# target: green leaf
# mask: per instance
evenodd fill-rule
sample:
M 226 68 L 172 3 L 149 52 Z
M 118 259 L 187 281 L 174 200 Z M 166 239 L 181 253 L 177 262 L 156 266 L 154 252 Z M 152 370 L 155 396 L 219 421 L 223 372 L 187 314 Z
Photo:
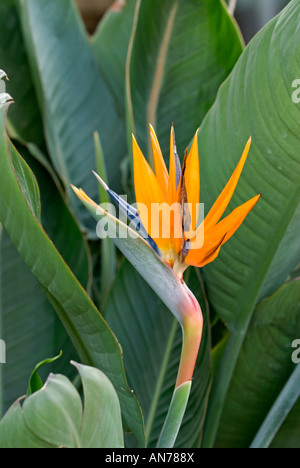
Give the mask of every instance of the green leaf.
M 37 361 L 42 359 L 47 355 L 54 354 L 63 349 L 63 356 L 52 368 L 57 372 L 64 372 L 68 377 L 73 378 L 74 372 L 68 364 L 71 359 L 78 359 L 77 354 L 52 306 L 47 299 L 39 284 L 28 269 L 24 261 L 20 256 L 6 233 L 2 227 L 0 237 L 0 337 L 5 340 L 6 346 L 7 364 L 0 367 L 0 414 L 2 415 L 19 396 L 25 394 L 28 386 L 28 378 Z M 42 368 L 40 374 L 43 380 L 48 376 Z
M 10 365 L 2 366 L 2 375 L 0 387 L 0 413 L 6 410 L 19 395 L 25 393 L 28 383 L 28 375 L 32 370 L 38 360 L 42 360 L 46 355 L 54 355 L 63 349 L 63 358 L 53 366 L 53 371 L 63 373 L 72 379 L 74 371 L 68 364 L 71 359 L 79 359 L 76 352 L 56 314 L 37 281 L 29 270 L 4 231 L 1 235 L 0 248 L 0 288 L 1 292 L 0 301 L 0 335 L 6 342 Z M 17 145 L 26 159 L 27 164 L 19 156 L 15 149 L 11 146 L 15 169 L 27 199 L 37 219 L 42 218 L 43 226 L 77 278 L 85 288 L 89 286 L 90 279 L 89 254 L 86 244 L 76 222 L 70 212 L 62 193 L 55 184 L 48 172 L 32 157 L 24 147 Z M 39 183 L 38 187 L 34 176 L 27 165 L 31 166 Z M 41 368 L 41 376 L 44 380 L 48 375 Z
M 31 75 L 27 54 L 24 44 L 18 10 L 18 0 L 2 0 L 0 6 L 0 28 L 1 32 L 0 43 L 0 62 L 1 66 L 9 76 L 10 80 L 7 84 L 7 91 L 15 98 L 15 105 L 11 112 L 8 120 L 9 132 L 12 137 L 25 142 L 31 142 L 42 146 L 44 142 L 42 119 L 34 85 Z
M 22 408 L 19 401 L 16 401 L 11 407 L 0 422 L 0 448 L 54 448 L 54 446 L 49 444 L 45 443 L 34 434 L 32 432 L 28 427 L 24 419 L 23 414 Z
M 27 397 L 39 390 L 43 387 L 43 382 L 41 378 L 40 377 L 38 372 L 41 367 L 47 364 L 50 364 L 54 362 L 62 356 L 62 350 L 59 355 L 53 358 L 44 359 L 44 360 L 37 364 L 30 377 L 29 382 L 27 393 Z
M 127 0 L 124 4 L 118 3 L 114 3 L 101 20 L 96 32 L 92 38 L 91 43 L 100 71 L 113 95 L 119 111 L 125 119 L 125 74 L 127 53 L 133 22 L 136 0 Z
M 50 374 L 45 384 L 42 388 L 26 398 L 22 407 L 18 401 L 12 406 L 0 422 L 0 448 L 43 448 L 47 447 L 66 448 L 123 448 L 123 433 L 120 406 L 117 395 L 112 384 L 100 370 L 73 362 L 80 375 L 84 391 L 84 404 L 82 405 L 80 395 L 70 381 L 65 376 L 58 374 Z
M 284 421 L 300 395 L 300 365 L 298 365 L 291 376 L 275 403 L 252 443 L 250 448 L 268 448 L 274 437 Z
M 169 155 L 170 129 L 173 121 L 175 125 L 176 138 L 179 154 L 183 154 L 192 136 L 214 101 L 219 87 L 231 71 L 242 51 L 242 45 L 238 30 L 223 3 L 218 0 L 156 0 L 145 2 L 138 0 L 128 57 L 126 81 L 127 112 L 129 127 L 134 133 L 145 154 L 152 155 L 149 132 L 149 122 L 153 125 L 157 132 L 163 154 Z
M 74 276 L 40 225 L 30 209 L 21 187 L 12 168 L 9 141 L 4 129 L 6 109 L 6 105 L 1 105 L 0 111 L 0 193 L 2 202 L 0 206 L 0 220 L 20 254 L 43 288 L 62 322 L 83 362 L 101 369 L 110 379 L 116 388 L 121 404 L 124 424 L 134 432 L 141 444 L 143 440 L 143 423 L 139 406 L 135 398 L 129 390 L 126 380 L 119 346 L 103 318 Z
M 43 389 L 33 394 L 24 401 L 23 408 L 24 419 L 26 424 L 30 430 L 45 442 L 51 444 L 68 448 L 81 448 L 80 434 L 80 426 L 82 418 L 82 406 L 80 396 L 75 388 L 65 376 L 58 374 L 50 374 Z
M 27 392 L 27 396 L 28 396 L 34 393 L 39 390 L 43 387 L 43 382 L 36 369 L 33 372 L 33 373 L 30 378 L 29 386 Z
M 82 381 L 84 394 L 84 410 L 83 419 L 80 431 L 81 444 L 86 448 L 124 448 L 123 433 L 120 407 L 117 395 L 112 384 L 106 376 L 97 369 L 88 367 L 74 362 L 74 364 L 80 375 Z
M 66 355 L 62 363 L 56 370 L 61 370 L 70 357 L 76 358 L 75 350 L 69 341 L 65 332 L 55 315 L 51 306 L 45 297 L 38 284 L 19 256 L 7 235 L 3 232 L 1 238 L 1 335 L 5 337 L 9 359 L 9 365 L 2 370 L 1 395 L 1 408 L 6 409 L 19 394 L 25 392 L 28 374 L 38 358 L 42 359 L 45 354 L 52 353 L 63 347 Z M 49 175 L 23 148 L 27 158 L 35 168 L 42 186 L 42 203 L 47 202 L 47 214 L 51 216 L 52 207 L 55 203 L 55 229 L 50 229 L 53 223 L 50 218 L 44 223 L 50 231 L 55 242 L 59 244 L 66 259 L 74 269 L 74 273 L 87 285 L 88 277 L 88 259 L 85 245 L 80 232 L 64 203 Z M 39 189 L 35 178 L 25 161 L 20 158 L 15 148 L 10 145 L 13 166 L 24 194 L 34 215 L 39 219 L 41 206 Z M 72 244 L 76 249 L 76 264 L 70 259 L 68 248 Z M 15 346 L 15 342 L 22 343 L 20 350 Z M 58 225 L 63 218 L 66 223 Z
M 118 189 L 120 177 L 119 166 L 126 153 L 126 147 L 124 126 L 115 109 L 112 97 L 99 71 L 81 20 L 72 0 L 61 1 L 57 0 L 50 2 L 46 0 L 21 0 L 22 23 L 28 52 L 31 59 L 31 66 L 36 82 L 36 87 L 40 90 L 45 128 L 49 153 L 58 172 L 65 184 L 77 214 L 84 225 L 88 220 L 86 213 L 69 190 L 69 184 L 73 183 L 87 189 L 96 198 L 98 191 L 96 181 L 91 172 L 95 167 L 93 140 L 93 133 L 98 130 L 104 149 L 109 156 L 107 162 L 110 184 Z
M 217 447 L 249 447 L 256 434 L 270 411 L 293 371 L 295 366 L 292 361 L 292 343 L 300 334 L 300 280 L 290 282 L 281 287 L 277 292 L 257 306 L 247 332 L 233 376 L 226 400 L 216 441 Z
M 155 447 L 170 405 L 179 365 L 182 340 L 182 334 L 177 322 L 172 316 L 169 311 L 131 265 L 126 260 L 122 266 L 114 284 L 104 312 L 106 318 L 122 347 L 124 361 L 129 383 L 141 404 L 146 424 L 146 436 L 148 447 Z M 176 442 L 176 447 L 195 447 L 199 445 L 200 434 L 205 414 L 207 397 L 210 383 L 210 346 L 206 305 L 202 296 L 201 286 L 198 277 L 195 272 L 191 269 L 188 280 L 188 284 L 200 302 L 204 317 L 204 328 L 202 341 L 194 375 L 193 383 L 185 417 Z
M 300 262 L 299 242 L 300 194 L 299 189 L 300 171 L 298 122 L 300 109 L 292 100 L 292 84 L 299 69 L 299 29 L 300 5 L 298 0 L 293 0 L 281 14 L 260 31 L 244 52 L 230 77 L 221 88 L 215 104 L 199 130 L 199 146 L 201 150 L 202 198 L 208 210 L 224 187 L 237 164 L 246 142 L 251 134 L 253 143 L 244 172 L 229 208 L 232 209 L 259 193 L 263 194 L 262 199 L 249 216 L 237 234 L 223 247 L 219 258 L 204 270 L 209 299 L 215 310 L 229 326 L 231 334 L 213 389 L 206 428 L 206 444 L 212 446 L 229 386 L 257 301 L 271 293 L 283 283 L 291 270 Z
M 9 142 L 12 166 L 16 174 L 16 177 L 21 187 L 30 209 L 39 222 L 41 222 L 41 212 L 40 197 L 39 188 L 35 177 L 28 165 L 19 155 L 15 147 Z
M 89 247 L 81 231 L 77 220 L 71 210 L 65 198 L 65 194 L 57 181 L 53 179 L 46 169 L 33 157 L 29 153 L 25 148 L 19 145 L 17 147 L 33 172 L 38 184 L 40 196 L 41 224 L 53 242 L 76 277 L 85 289 L 89 290 L 91 279 L 91 263 Z M 18 154 L 18 161 L 22 160 Z

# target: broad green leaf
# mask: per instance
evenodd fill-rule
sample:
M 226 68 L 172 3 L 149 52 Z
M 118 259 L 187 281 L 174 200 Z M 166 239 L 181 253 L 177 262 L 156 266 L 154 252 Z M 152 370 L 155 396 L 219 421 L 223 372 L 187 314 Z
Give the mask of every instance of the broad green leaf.
M 259 299 L 263 298 L 272 293 L 287 279 L 290 274 L 292 274 L 300 259 L 300 244 L 296 240 L 296 234 L 300 229 L 300 204 L 299 204 L 287 229 L 274 257 L 262 287 Z
M 21 405 L 19 401 L 16 401 L 11 407 L 0 422 L 0 448 L 54 448 L 54 446 L 43 442 L 28 428 L 24 419 Z
M 9 143 L 9 149 L 11 156 L 12 168 L 21 187 L 30 209 L 39 222 L 41 222 L 41 213 L 40 194 L 38 185 L 35 177 L 28 165 L 19 155 L 16 149 L 10 141 Z
M 225 404 L 220 426 L 216 441 L 216 445 L 220 447 L 249 447 L 264 421 L 281 391 L 292 373 L 295 366 L 292 361 L 292 343 L 300 334 L 300 280 L 287 283 L 283 286 L 273 295 L 265 300 L 256 308 L 240 353 Z
M 7 85 L 7 91 L 15 98 L 15 105 L 11 112 L 8 120 L 9 132 L 11 136 L 25 142 L 31 142 L 39 145 L 43 145 L 44 141 L 42 120 L 33 81 L 31 75 L 28 59 L 24 43 L 18 11 L 18 0 L 2 0 L 0 4 L 0 62 L 1 66 L 6 72 L 10 79 Z
M 125 118 L 125 77 L 126 61 L 130 37 L 132 30 L 136 0 L 128 0 L 123 4 L 120 2 L 115 2 L 108 10 L 100 22 L 96 32 L 92 38 L 91 43 L 98 65 L 105 80 L 114 97 L 118 109 Z
M 116 392 L 113 386 L 106 376 L 98 369 L 73 363 L 80 375 L 84 392 L 84 402 L 82 403 L 80 395 L 68 378 L 60 374 L 50 374 L 44 386 L 33 394 L 27 397 L 21 407 L 19 400 L 12 406 L 0 422 L 0 448 L 123 448 L 123 433 L 120 406 Z
M 59 355 L 53 358 L 51 358 L 45 359 L 36 365 L 30 377 L 29 382 L 27 393 L 27 397 L 39 390 L 43 387 L 43 382 L 38 372 L 40 368 L 47 364 L 51 364 L 61 357 L 62 353 L 62 350 Z
M 82 381 L 84 396 L 84 411 L 80 434 L 81 445 L 87 448 L 124 448 L 121 414 L 118 398 L 113 386 L 107 377 L 97 369 L 74 363 L 80 375 Z
M 65 183 L 73 204 L 83 224 L 88 220 L 86 212 L 68 189 L 70 182 L 88 189 L 93 196 L 97 197 L 97 184 L 90 171 L 95 168 L 93 141 L 93 133 L 98 130 L 104 149 L 109 156 L 107 162 L 110 184 L 118 189 L 120 176 L 119 167 L 121 161 L 126 153 L 126 147 L 124 127 L 114 107 L 114 102 L 98 68 L 82 23 L 72 0 L 55 0 L 50 2 L 46 0 L 21 0 L 22 23 L 28 52 L 30 56 L 32 69 L 41 94 L 43 115 L 49 153 L 59 174 Z
M 80 433 L 80 428 L 83 412 L 80 395 L 67 377 L 59 374 L 50 374 L 44 387 L 39 391 L 25 399 L 23 406 L 24 419 L 26 424 L 34 434 L 45 442 L 59 447 L 74 448 L 81 448 Z
M 199 131 L 199 145 L 201 149 L 202 199 L 208 209 L 217 198 L 235 168 L 247 140 L 251 135 L 253 143 L 242 177 L 229 208 L 233 208 L 261 192 L 262 198 L 239 231 L 223 248 L 219 258 L 204 270 L 209 299 L 217 313 L 227 322 L 232 333 L 213 388 L 206 429 L 206 445 L 212 445 L 233 373 L 258 299 L 270 294 L 283 283 L 291 270 L 299 263 L 300 257 L 298 232 L 300 195 L 299 186 L 300 176 L 299 137 L 298 126 L 300 107 L 293 102 L 292 95 L 293 91 L 292 84 L 299 69 L 299 35 L 300 1 L 293 0 L 281 14 L 261 30 L 245 50 L 230 77 L 221 88 L 216 101 Z
M 125 366 L 130 385 L 140 402 L 142 407 L 146 425 L 146 436 L 149 447 L 155 447 L 168 411 L 173 392 L 180 359 L 182 336 L 180 328 L 168 310 L 131 265 L 126 261 L 122 266 L 114 284 L 104 314 L 122 347 Z M 191 270 L 188 280 L 188 284 L 200 302 L 204 317 L 204 332 L 195 371 L 189 402 L 184 420 L 176 442 L 176 447 L 194 447 L 198 445 L 205 412 L 207 395 L 210 382 L 210 346 L 206 308 L 202 296 L 201 286 L 196 274 Z
M 144 152 L 150 159 L 152 153 L 150 149 L 149 122 L 153 125 L 157 132 L 164 156 L 168 159 L 171 123 L 174 122 L 176 134 L 176 141 L 180 155 L 182 156 L 194 133 L 214 101 L 219 87 L 231 71 L 242 51 L 241 39 L 238 31 L 224 4 L 218 0 L 160 0 L 142 1 L 138 0 L 128 57 L 126 83 L 128 122 Z
M 1 236 L 0 249 L 0 285 L 1 295 L 0 302 L 1 326 L 0 335 L 6 340 L 8 360 L 8 365 L 2 367 L 2 377 L 0 387 L 0 399 L 1 413 L 7 409 L 18 396 L 25 393 L 28 381 L 28 376 L 38 360 L 42 360 L 47 356 L 57 354 L 62 348 L 64 357 L 51 369 L 56 372 L 64 373 L 72 379 L 74 371 L 68 364 L 71 359 L 77 359 L 77 354 L 49 301 L 4 231 Z M 11 145 L 14 166 L 26 197 L 37 219 L 42 218 L 43 226 L 77 278 L 85 288 L 89 286 L 89 255 L 86 244 L 78 227 L 66 204 L 62 195 L 49 174 L 28 152 L 24 147 L 18 146 L 26 160 L 27 164 L 19 156 L 15 149 Z M 39 183 L 39 188 L 33 175 L 26 164 L 31 166 Z M 45 370 L 41 368 L 41 375 L 44 380 L 47 376 Z
M 37 361 L 41 361 L 48 355 L 54 355 L 63 349 L 63 357 L 51 368 L 57 372 L 63 372 L 72 379 L 74 372 L 68 364 L 71 359 L 77 359 L 77 355 L 60 321 L 37 281 L 27 267 L 25 263 L 16 250 L 6 232 L 2 229 L 0 244 L 0 337 L 5 340 L 6 346 L 7 364 L 0 366 L 0 414 L 1 416 L 19 396 L 25 394 L 28 386 L 28 378 Z M 42 368 L 40 374 L 43 380 L 48 376 Z
M 84 290 L 71 272 L 31 211 L 11 165 L 10 145 L 4 127 L 5 123 L 6 105 L 1 105 L 0 111 L 0 193 L 2 202 L 0 206 L 0 220 L 20 254 L 44 290 L 62 322 L 83 362 L 103 370 L 115 386 L 120 400 L 124 424 L 134 432 L 142 444 L 143 438 L 143 424 L 139 406 L 135 398 L 131 393 L 127 385 L 119 346 L 115 338 L 102 317 Z
M 268 448 L 273 440 L 276 434 L 292 408 L 300 396 L 300 365 L 298 365 L 291 376 L 272 408 L 251 445 L 250 448 Z
M 85 289 L 89 289 L 91 278 L 90 255 L 89 248 L 82 234 L 77 220 L 70 209 L 60 185 L 54 181 L 46 169 L 33 157 L 29 153 L 24 147 L 17 146 L 23 157 L 31 168 L 38 183 L 40 198 L 41 222 L 43 227 L 53 242 L 76 277 Z M 17 160 L 22 161 L 18 154 Z

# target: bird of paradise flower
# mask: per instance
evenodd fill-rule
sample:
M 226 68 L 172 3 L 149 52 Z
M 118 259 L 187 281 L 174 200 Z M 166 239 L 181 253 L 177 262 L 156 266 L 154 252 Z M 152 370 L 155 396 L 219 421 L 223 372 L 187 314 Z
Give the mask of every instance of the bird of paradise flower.
M 199 219 L 200 177 L 198 138 L 198 131 L 195 135 L 190 150 L 186 152 L 181 166 L 176 147 L 174 127 L 171 128 L 169 170 L 167 169 L 155 131 L 150 124 L 150 132 L 154 164 L 154 171 L 145 158 L 134 136 L 132 138 L 134 182 L 136 206 L 129 205 L 124 199 L 110 189 L 96 172 L 97 178 L 119 209 L 126 214 L 132 227 L 137 231 L 139 239 L 143 238 L 149 245 L 153 253 L 169 270 L 173 280 L 177 278 L 176 287 L 183 299 L 175 310 L 171 310 L 179 321 L 183 331 L 183 341 L 181 358 L 173 398 L 162 434 L 168 433 L 173 424 L 172 420 L 173 416 L 172 409 L 176 404 L 172 405 L 177 389 L 187 384 L 191 384 L 202 335 L 203 320 L 200 307 L 194 296 L 184 283 L 183 274 L 188 266 L 203 267 L 217 258 L 223 245 L 232 237 L 261 197 L 260 193 L 235 209 L 225 218 L 221 219 L 231 200 L 239 180 L 250 150 L 251 137 L 248 141 L 238 164 L 225 187 L 204 219 Z M 84 191 L 73 186 L 75 193 L 94 214 L 99 206 L 86 195 Z M 164 294 L 154 283 L 150 284 L 164 301 Z M 103 209 L 101 215 L 109 215 Z M 186 408 L 182 405 L 182 417 Z M 119 247 L 123 244 L 120 238 Z M 189 392 L 187 392 L 186 405 Z

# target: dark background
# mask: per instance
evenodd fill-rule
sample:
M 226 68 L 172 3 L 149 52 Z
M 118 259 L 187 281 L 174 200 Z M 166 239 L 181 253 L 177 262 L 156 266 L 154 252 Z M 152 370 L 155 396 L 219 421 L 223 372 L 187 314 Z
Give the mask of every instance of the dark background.
M 237 0 L 237 4 L 235 16 L 241 28 L 246 43 L 269 21 L 283 9 L 289 2 L 288 0 Z

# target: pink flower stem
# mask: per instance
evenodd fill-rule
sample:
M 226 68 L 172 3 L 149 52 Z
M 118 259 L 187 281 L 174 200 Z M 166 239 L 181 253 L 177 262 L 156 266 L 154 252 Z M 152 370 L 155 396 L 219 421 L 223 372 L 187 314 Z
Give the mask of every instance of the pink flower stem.
M 200 306 L 189 290 L 189 299 L 182 322 L 183 338 L 182 350 L 180 363 L 176 383 L 176 388 L 186 382 L 192 380 L 195 366 L 201 342 L 203 327 L 203 317 Z

